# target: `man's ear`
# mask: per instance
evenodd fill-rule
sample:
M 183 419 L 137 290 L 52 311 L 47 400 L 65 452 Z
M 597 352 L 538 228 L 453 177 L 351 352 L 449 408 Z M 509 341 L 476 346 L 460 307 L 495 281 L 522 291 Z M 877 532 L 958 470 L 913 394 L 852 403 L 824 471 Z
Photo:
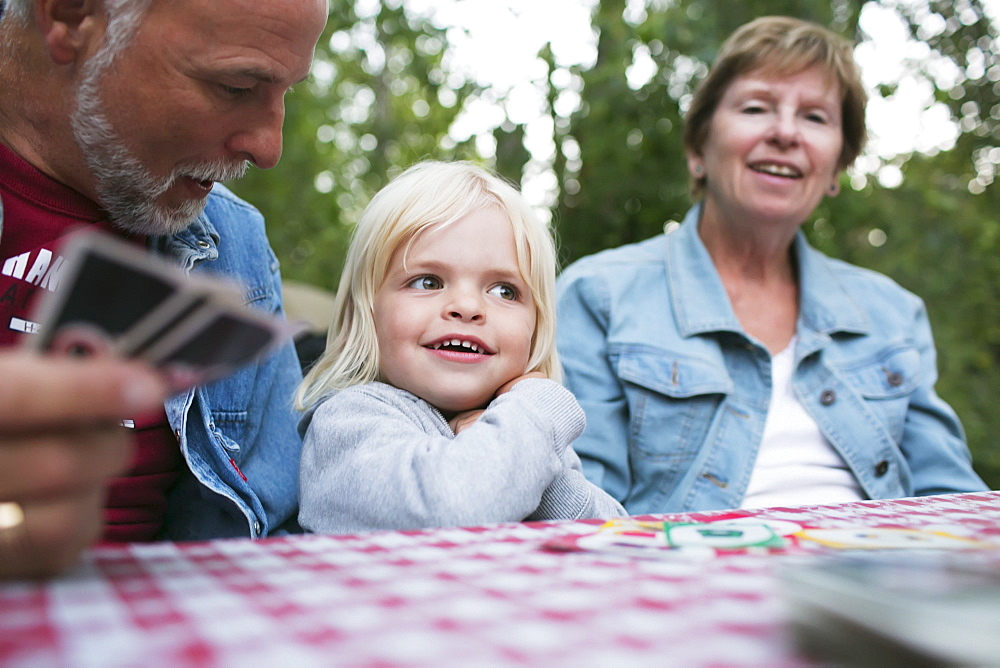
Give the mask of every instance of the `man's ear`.
M 89 45 L 92 41 L 102 36 L 105 28 L 104 14 L 99 0 L 34 0 L 35 22 L 53 61 L 60 65 L 70 64 L 88 51 Z

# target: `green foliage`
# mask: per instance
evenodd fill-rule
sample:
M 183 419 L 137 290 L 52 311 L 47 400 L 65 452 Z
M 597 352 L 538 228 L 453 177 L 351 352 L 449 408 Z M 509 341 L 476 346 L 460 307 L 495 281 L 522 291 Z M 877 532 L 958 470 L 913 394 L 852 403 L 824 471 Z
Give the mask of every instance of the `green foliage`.
M 279 165 L 266 173 L 255 169 L 246 179 L 230 184 L 233 190 L 259 207 L 268 222 L 269 237 L 282 264 L 283 276 L 333 290 L 337 286 L 353 224 L 371 197 L 395 173 L 424 158 L 449 159 L 478 159 L 473 146 L 449 140 L 448 131 L 469 97 L 478 91 L 475 86 L 461 81 L 457 86 L 444 67 L 445 33 L 423 19 L 410 17 L 398 3 L 376 3 L 372 15 L 359 16 L 352 2 L 332 2 L 330 20 L 318 44 L 312 78 L 289 94 L 286 101 L 285 150 Z

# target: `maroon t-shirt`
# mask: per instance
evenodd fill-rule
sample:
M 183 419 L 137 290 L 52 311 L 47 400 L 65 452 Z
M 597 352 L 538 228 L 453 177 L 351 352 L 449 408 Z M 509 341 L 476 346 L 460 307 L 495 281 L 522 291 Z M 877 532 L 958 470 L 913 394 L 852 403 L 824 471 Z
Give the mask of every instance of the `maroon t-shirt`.
M 45 175 L 0 143 L 0 196 L 3 208 L 2 228 L 0 232 L 0 347 L 20 345 L 25 337 L 34 333 L 38 326 L 32 319 L 32 308 L 42 294 L 56 287 L 63 260 L 58 251 L 64 237 L 79 229 L 99 229 L 116 234 L 103 212 L 94 202 Z M 122 416 L 123 427 L 133 432 L 137 450 L 130 470 L 111 484 L 106 505 L 104 540 L 114 542 L 153 540 L 162 528 L 167 494 L 184 466 L 176 439 L 171 431 L 164 410 L 149 416 Z

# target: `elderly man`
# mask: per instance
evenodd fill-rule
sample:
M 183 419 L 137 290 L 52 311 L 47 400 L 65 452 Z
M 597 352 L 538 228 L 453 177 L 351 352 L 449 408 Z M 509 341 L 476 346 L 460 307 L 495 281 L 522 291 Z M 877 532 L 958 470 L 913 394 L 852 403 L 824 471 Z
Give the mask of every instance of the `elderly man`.
M 45 276 L 59 264 L 59 245 L 66 233 L 81 227 L 103 229 L 175 261 L 191 273 L 210 272 L 239 280 L 251 307 L 281 312 L 280 279 L 259 212 L 216 183 L 241 176 L 249 164 L 270 169 L 281 156 L 285 92 L 308 75 L 314 48 L 329 14 L 326 0 L 6 0 L 0 20 L 0 194 L 4 209 L 0 242 L 0 325 L 0 374 L 5 379 L 0 394 L 0 576 L 47 574 L 65 566 L 102 531 L 105 541 L 267 536 L 295 517 L 300 443 L 290 398 L 301 376 L 292 346 L 215 384 L 169 397 L 155 375 L 140 366 L 106 359 L 83 361 L 48 359 L 8 349 L 31 333 L 31 305 L 51 286 Z

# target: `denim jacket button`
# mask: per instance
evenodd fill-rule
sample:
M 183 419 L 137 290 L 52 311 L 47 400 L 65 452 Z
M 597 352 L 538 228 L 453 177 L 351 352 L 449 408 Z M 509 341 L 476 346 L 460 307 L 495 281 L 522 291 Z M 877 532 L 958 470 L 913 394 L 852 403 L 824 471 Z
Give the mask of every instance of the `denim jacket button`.
M 887 380 L 888 384 L 892 387 L 898 387 L 902 384 L 904 379 L 902 374 L 896 372 L 892 372 L 887 375 Z
M 889 464 L 887 460 L 882 460 L 876 464 L 875 469 L 875 473 L 877 477 L 882 477 L 887 473 L 889 468 Z
M 833 404 L 836 400 L 836 394 L 833 390 L 827 389 L 822 392 L 819 399 L 821 404 L 825 406 L 829 406 Z
M 210 247 L 210 243 L 204 240 L 199 240 L 195 243 L 199 248 L 206 249 Z

